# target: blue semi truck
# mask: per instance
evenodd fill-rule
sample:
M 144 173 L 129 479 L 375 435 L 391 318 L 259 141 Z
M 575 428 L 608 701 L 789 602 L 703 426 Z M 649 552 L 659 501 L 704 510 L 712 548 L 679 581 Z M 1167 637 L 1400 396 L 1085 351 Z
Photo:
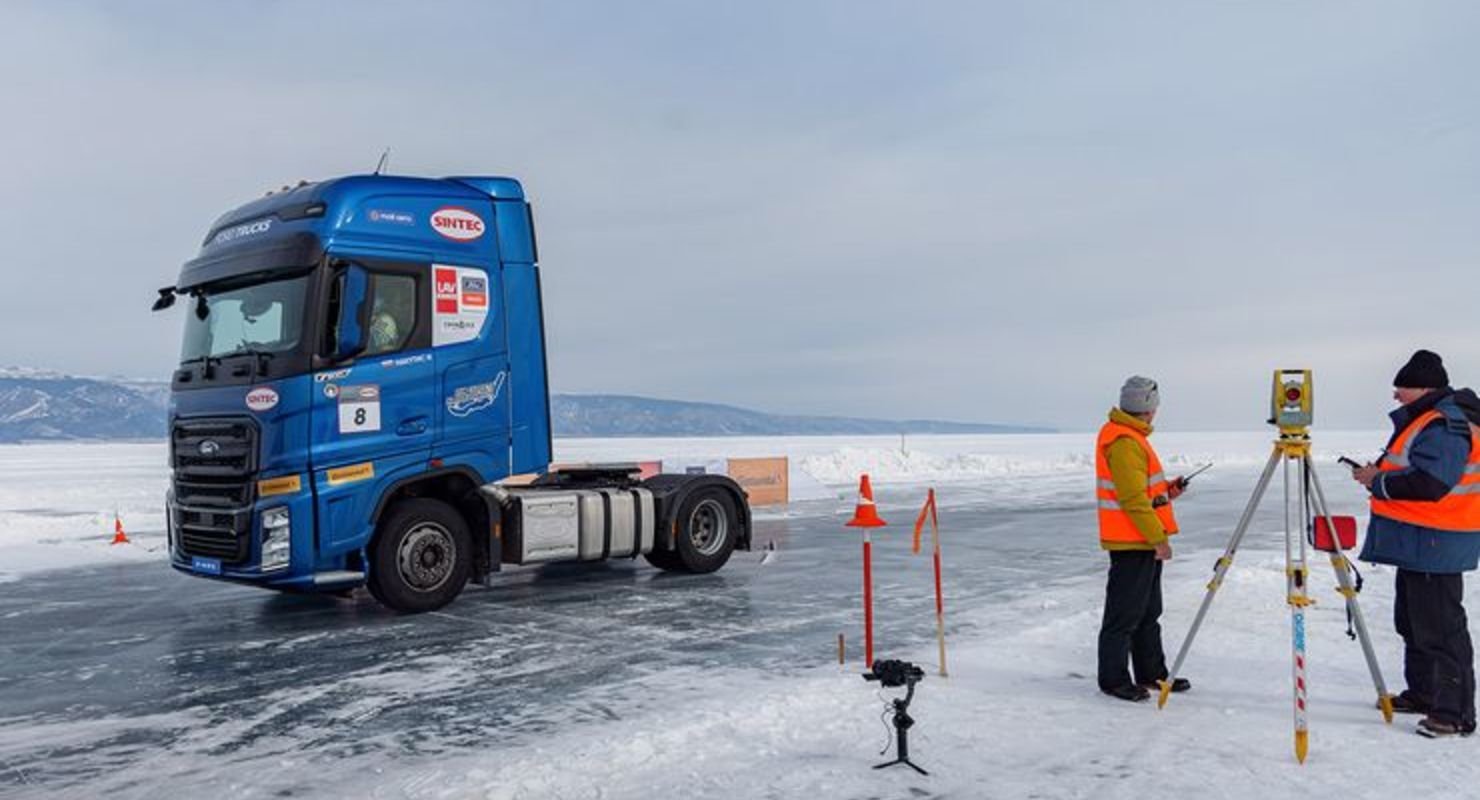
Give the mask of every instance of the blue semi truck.
M 642 557 L 660 569 L 701 573 L 721 568 L 735 548 L 750 548 L 751 518 L 745 494 L 733 480 L 719 475 L 659 475 L 640 480 L 634 464 L 551 471 L 552 446 L 541 288 L 532 211 L 518 180 L 499 177 L 411 178 L 375 174 L 287 186 L 220 216 L 172 285 L 160 289 L 155 309 L 186 306 L 181 360 L 173 375 L 169 414 L 171 479 L 167 518 L 170 563 L 181 572 L 286 591 L 341 592 L 364 585 L 381 603 L 403 612 L 428 611 L 452 601 L 468 581 L 485 582 L 504 565 Z

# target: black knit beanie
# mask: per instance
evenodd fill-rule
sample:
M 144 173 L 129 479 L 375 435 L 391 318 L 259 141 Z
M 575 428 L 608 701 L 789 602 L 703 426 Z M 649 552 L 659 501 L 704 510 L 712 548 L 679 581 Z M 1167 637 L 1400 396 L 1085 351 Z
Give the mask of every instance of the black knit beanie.
M 1398 372 L 1394 379 L 1393 386 L 1401 388 L 1443 388 L 1449 385 L 1449 379 L 1441 358 L 1438 354 L 1427 350 L 1418 350 Z

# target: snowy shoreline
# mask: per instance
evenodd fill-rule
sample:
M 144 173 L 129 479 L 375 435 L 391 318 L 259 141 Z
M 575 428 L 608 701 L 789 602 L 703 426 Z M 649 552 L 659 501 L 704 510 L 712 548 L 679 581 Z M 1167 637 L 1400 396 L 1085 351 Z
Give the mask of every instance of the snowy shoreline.
M 942 494 L 942 504 L 1004 504 L 1051 501 L 1089 506 L 1093 498 L 1083 488 L 1092 472 L 1089 434 L 926 435 L 899 437 L 735 437 L 680 439 L 557 439 L 558 461 L 688 460 L 740 456 L 787 456 L 791 462 L 792 495 L 802 513 L 816 513 L 809 503 L 849 504 L 859 473 L 870 472 L 884 507 L 916 508 L 927 484 L 953 488 Z M 164 532 L 163 502 L 168 483 L 167 444 L 163 442 L 0 445 L 0 566 L 0 583 L 37 571 L 113 563 L 144 562 L 163 558 Z M 1268 456 L 1269 432 L 1247 432 L 1158 434 L 1157 442 L 1170 469 L 1185 470 L 1209 461 L 1217 465 L 1211 477 L 1235 475 L 1263 463 Z M 1334 432 L 1318 436 L 1317 457 L 1334 463 L 1337 454 L 1363 454 L 1384 440 L 1380 433 Z M 110 547 L 114 514 L 119 515 L 135 546 Z M 794 510 L 766 509 L 763 515 L 787 515 Z

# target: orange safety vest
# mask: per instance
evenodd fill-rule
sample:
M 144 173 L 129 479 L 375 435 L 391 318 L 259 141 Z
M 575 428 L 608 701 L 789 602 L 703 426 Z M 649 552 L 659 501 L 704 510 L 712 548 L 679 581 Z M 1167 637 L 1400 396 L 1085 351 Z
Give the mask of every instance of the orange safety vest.
M 1168 535 L 1177 534 L 1178 528 L 1169 495 L 1170 485 L 1157 455 L 1146 436 L 1138 430 L 1118 422 L 1110 421 L 1101 428 L 1096 445 L 1096 464 L 1098 512 L 1100 539 L 1106 542 L 1135 543 L 1149 544 L 1135 524 L 1130 515 L 1122 509 L 1117 496 L 1105 449 L 1118 438 L 1128 437 L 1137 442 L 1146 454 L 1148 462 L 1147 494 L 1152 500 L 1163 495 L 1168 502 L 1153 509 Z
M 1470 424 L 1470 455 L 1460 481 L 1443 497 L 1435 501 L 1371 499 L 1371 514 L 1423 527 L 1459 532 L 1480 532 L 1480 427 Z M 1381 472 L 1397 471 L 1410 466 L 1410 451 L 1418 433 L 1431 423 L 1444 417 L 1439 410 L 1430 410 L 1414 419 L 1391 443 L 1378 465 Z

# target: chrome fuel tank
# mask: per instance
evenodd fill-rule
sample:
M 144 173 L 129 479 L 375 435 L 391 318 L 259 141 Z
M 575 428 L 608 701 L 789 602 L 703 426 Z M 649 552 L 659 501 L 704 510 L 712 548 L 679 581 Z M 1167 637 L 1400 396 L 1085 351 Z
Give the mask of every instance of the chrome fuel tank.
M 527 564 L 577 560 L 594 561 L 616 557 L 632 557 L 652 551 L 656 530 L 655 502 L 651 491 L 641 488 L 556 489 L 538 487 L 507 487 L 489 486 L 482 490 L 498 500 L 502 512 L 501 553 L 503 563 Z

